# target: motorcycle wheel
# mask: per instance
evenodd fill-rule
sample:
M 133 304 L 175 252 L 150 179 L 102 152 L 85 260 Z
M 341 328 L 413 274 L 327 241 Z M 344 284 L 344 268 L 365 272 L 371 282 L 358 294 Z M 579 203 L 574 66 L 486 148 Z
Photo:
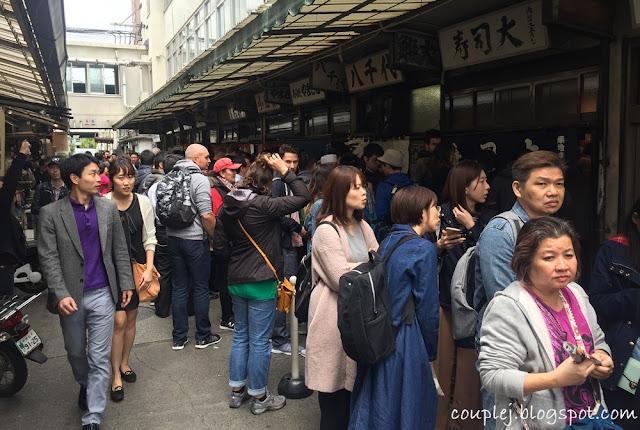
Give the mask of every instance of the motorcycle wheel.
M 28 372 L 26 361 L 24 357 L 17 351 L 13 345 L 4 342 L 0 344 L 0 398 L 9 397 L 18 392 L 26 383 Z
M 36 283 L 27 282 L 25 283 L 16 283 L 15 286 L 16 287 L 25 293 L 30 294 L 36 294 L 43 291 L 47 288 L 47 284 L 43 281 Z

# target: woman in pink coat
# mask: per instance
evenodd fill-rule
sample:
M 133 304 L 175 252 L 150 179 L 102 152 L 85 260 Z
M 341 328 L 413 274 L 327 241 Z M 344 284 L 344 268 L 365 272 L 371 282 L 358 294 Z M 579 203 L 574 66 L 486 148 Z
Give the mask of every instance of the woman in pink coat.
M 360 170 L 349 166 L 339 166 L 332 171 L 325 185 L 322 205 L 317 216 L 317 229 L 314 236 L 312 251 L 312 276 L 317 283 L 310 297 L 305 374 L 306 386 L 318 392 L 321 415 L 320 428 L 333 430 L 348 429 L 350 400 L 356 373 L 356 363 L 347 356 L 343 349 L 337 322 L 337 306 L 339 279 L 345 272 L 368 260 L 368 251 L 377 250 L 378 245 L 373 232 L 369 225 L 363 218 L 362 212 L 367 203 L 366 179 Z M 326 224 L 320 224 L 324 221 L 332 222 L 336 228 Z

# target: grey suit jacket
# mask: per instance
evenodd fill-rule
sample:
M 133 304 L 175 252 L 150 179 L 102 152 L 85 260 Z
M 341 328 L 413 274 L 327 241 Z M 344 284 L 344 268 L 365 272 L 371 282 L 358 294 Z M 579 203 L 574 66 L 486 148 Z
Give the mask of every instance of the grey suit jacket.
M 37 248 L 42 272 L 48 284 L 49 292 L 53 297 L 49 304 L 57 306 L 60 300 L 70 296 L 77 303 L 81 303 L 84 287 L 84 257 L 74 214 L 69 198 L 65 198 L 41 208 L 39 216 Z M 104 263 L 114 301 L 122 300 L 117 296 L 117 286 L 122 290 L 130 290 L 134 289 L 131 265 L 123 229 L 116 204 L 112 201 L 98 197 L 94 198 L 99 228 L 100 244 Z

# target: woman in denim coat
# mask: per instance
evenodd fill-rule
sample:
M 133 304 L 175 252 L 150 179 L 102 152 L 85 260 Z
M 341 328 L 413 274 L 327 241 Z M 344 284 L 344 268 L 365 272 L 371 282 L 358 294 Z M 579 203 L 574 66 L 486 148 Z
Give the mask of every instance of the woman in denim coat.
M 638 322 L 637 307 L 640 302 L 640 199 L 634 205 L 627 217 L 621 233 L 604 242 L 598 252 L 591 281 L 590 300 L 598 316 L 599 322 L 605 334 L 607 343 L 610 345 L 615 366 L 612 377 L 601 382 L 605 391 L 605 399 L 610 409 L 631 409 L 633 395 L 617 387 L 627 362 L 632 355 L 634 347 L 640 336 L 640 320 Z M 635 428 L 630 421 L 616 421 L 624 428 Z

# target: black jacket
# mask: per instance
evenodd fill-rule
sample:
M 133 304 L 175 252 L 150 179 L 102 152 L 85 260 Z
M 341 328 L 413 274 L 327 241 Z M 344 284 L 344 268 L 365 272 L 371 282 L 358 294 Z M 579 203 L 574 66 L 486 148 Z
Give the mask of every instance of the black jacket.
M 589 293 L 590 301 L 598 316 L 598 322 L 605 334 L 607 342 L 611 349 L 614 366 L 613 374 L 607 379 L 601 381 L 602 386 L 607 389 L 616 388 L 624 367 L 632 354 L 636 340 L 640 335 L 640 324 L 636 310 L 640 300 L 640 268 L 631 260 L 630 249 L 623 236 L 615 236 L 602 244 L 597 255 L 592 275 Z
M 228 193 L 218 214 L 214 237 L 214 252 L 217 257 L 228 261 L 228 285 L 262 281 L 276 278 L 262 257 L 236 223 L 239 218 L 247 231 L 267 256 L 277 271 L 279 279 L 283 279 L 283 259 L 282 255 L 280 217 L 299 210 L 312 199 L 303 181 L 289 170 L 282 179 L 290 188 L 294 195 L 281 197 L 264 196 L 251 189 L 235 189 Z
M 287 214 L 280 219 L 282 233 L 281 234 L 282 238 L 281 242 L 282 248 L 293 249 L 292 243 L 291 234 L 293 232 L 300 233 L 302 229 L 302 225 L 289 216 L 291 214 Z M 272 184 L 271 191 L 272 197 L 282 197 L 292 194 L 291 190 L 287 187 L 279 174 L 275 174 Z
M 31 206 L 31 214 L 38 215 L 41 208 L 46 205 L 54 202 L 54 189 L 51 181 L 47 181 L 40 184 L 36 187 L 33 202 Z M 69 191 L 64 182 L 61 187 L 58 199 L 61 199 L 69 194 Z
M 26 155 L 18 152 L 4 178 L 3 186 L 0 190 L 0 265 L 16 264 L 22 261 L 26 254 L 26 239 L 21 225 L 11 211 L 12 202 L 20 180 L 23 167 L 26 162 Z

